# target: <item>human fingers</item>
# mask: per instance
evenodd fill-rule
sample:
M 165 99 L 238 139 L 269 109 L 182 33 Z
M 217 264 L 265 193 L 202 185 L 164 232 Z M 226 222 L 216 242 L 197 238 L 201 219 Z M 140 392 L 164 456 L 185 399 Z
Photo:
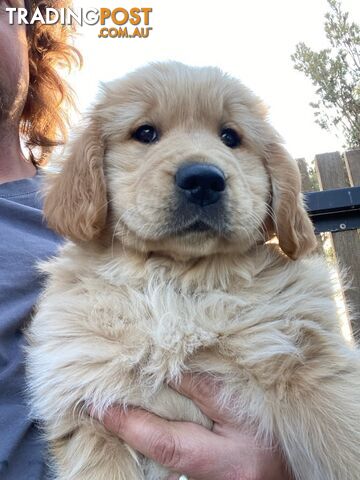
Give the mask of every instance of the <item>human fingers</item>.
M 100 420 L 108 430 L 122 439 L 130 446 L 145 456 L 154 460 L 170 470 L 183 473 L 189 478 L 195 478 L 199 480 L 219 480 L 221 472 L 229 467 L 225 465 L 227 457 L 226 452 L 234 446 L 227 440 L 199 425 L 193 423 L 168 421 L 142 409 L 136 408 L 123 409 L 117 406 L 111 406 Z

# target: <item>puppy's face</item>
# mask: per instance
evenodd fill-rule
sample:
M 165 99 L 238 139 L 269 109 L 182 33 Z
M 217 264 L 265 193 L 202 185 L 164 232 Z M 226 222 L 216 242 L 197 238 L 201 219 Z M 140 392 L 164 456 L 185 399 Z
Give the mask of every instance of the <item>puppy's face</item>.
M 82 135 L 70 147 L 68 181 L 82 175 L 94 182 L 97 176 L 105 176 L 97 186 L 88 187 L 87 199 L 92 196 L 92 220 L 87 207 L 87 214 L 77 199 L 77 210 L 82 209 L 88 220 L 78 219 L 76 224 L 82 223 L 82 235 L 67 234 L 78 239 L 88 239 L 105 226 L 105 191 L 109 204 L 106 219 L 114 238 L 118 238 L 124 244 L 143 251 L 159 251 L 176 256 L 201 256 L 219 252 L 245 252 L 253 245 L 266 239 L 265 226 L 268 221 L 274 194 L 282 194 L 274 178 L 274 170 L 290 160 L 279 147 L 277 135 L 266 121 L 264 108 L 259 99 L 239 82 L 215 68 L 196 68 L 174 63 L 168 63 L 147 67 L 107 85 Z M 277 155 L 279 160 L 275 166 L 268 160 Z M 294 197 L 291 202 L 300 202 L 296 207 L 301 208 L 301 201 Z M 50 225 L 54 216 L 54 211 L 48 215 Z M 93 229 L 91 236 L 86 232 L 90 225 Z M 295 183 L 290 170 L 289 183 Z M 69 219 L 68 226 L 76 221 Z
M 105 171 L 112 209 L 111 216 L 114 232 L 123 242 L 137 245 L 142 249 L 189 255 L 203 255 L 219 251 L 246 250 L 264 236 L 264 224 L 270 199 L 270 178 L 252 135 L 257 135 L 262 127 L 262 135 L 270 135 L 263 127 L 259 101 L 239 83 L 226 77 L 217 69 L 198 69 L 175 65 L 147 69 L 122 81 L 116 81 L 108 86 L 101 114 L 106 136 Z

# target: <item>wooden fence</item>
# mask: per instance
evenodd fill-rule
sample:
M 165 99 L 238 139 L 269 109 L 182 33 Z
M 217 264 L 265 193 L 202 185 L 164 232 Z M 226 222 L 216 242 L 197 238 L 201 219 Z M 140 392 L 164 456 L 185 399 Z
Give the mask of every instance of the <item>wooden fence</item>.
M 342 156 L 339 152 L 319 154 L 315 156 L 315 170 L 310 172 L 307 164 L 304 159 L 298 159 L 298 164 L 301 172 L 303 189 L 304 192 L 310 191 L 334 189 L 339 188 L 360 186 L 360 150 L 352 150 L 345 152 Z M 344 224 L 344 231 L 333 233 L 327 233 L 326 235 L 330 240 L 337 265 L 346 270 L 348 274 L 349 287 L 343 290 L 344 301 L 347 315 L 350 320 L 352 331 L 356 339 L 360 342 L 360 241 L 359 230 L 347 230 Z M 318 238 L 318 251 L 324 254 L 323 244 L 325 237 L 322 233 Z

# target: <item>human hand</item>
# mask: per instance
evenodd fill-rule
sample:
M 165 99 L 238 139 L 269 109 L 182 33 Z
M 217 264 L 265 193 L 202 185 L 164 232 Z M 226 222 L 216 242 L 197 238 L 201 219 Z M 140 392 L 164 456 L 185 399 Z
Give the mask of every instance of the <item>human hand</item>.
M 216 400 L 218 384 L 208 376 L 198 376 L 184 375 L 180 385 L 172 385 L 179 393 L 189 398 L 214 422 L 213 429 L 210 431 L 200 425 L 189 422 L 168 421 L 139 408 L 132 408 L 125 410 L 117 406 L 110 407 L 101 420 L 106 428 L 143 455 L 156 461 L 174 472 L 167 480 L 179 480 L 180 473 L 194 480 L 290 480 L 291 476 L 287 472 L 280 454 L 275 448 L 263 447 L 256 442 L 254 434 L 250 433 L 248 428 L 239 426 L 228 412 L 219 412 Z

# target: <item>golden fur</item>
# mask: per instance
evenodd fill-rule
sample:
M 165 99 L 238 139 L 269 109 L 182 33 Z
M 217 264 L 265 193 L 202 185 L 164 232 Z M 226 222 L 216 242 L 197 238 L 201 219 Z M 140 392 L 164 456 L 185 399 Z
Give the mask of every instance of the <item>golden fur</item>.
M 68 148 L 62 172 L 50 178 L 44 209 L 49 223 L 56 231 L 70 238 L 57 257 L 42 267 L 50 278 L 29 331 L 28 368 L 33 411 L 42 422 L 50 444 L 57 480 L 151 480 L 167 478 L 165 469 L 136 453 L 89 418 L 86 407 L 91 403 L 100 416 L 110 404 L 138 405 L 169 419 L 190 420 L 211 427 L 211 423 L 189 399 L 182 397 L 166 385 L 171 380 L 178 381 L 184 371 L 211 373 L 223 381 L 218 408 L 228 403 L 238 421 L 251 423 L 258 433 L 259 442 L 277 442 L 297 480 L 358 480 L 360 469 L 360 406 L 359 351 L 346 343 L 340 331 L 327 270 L 322 259 L 309 255 L 315 244 L 314 231 L 303 207 L 297 166 L 266 119 L 266 113 L 261 101 L 238 81 L 213 68 L 194 68 L 175 63 L 154 64 L 104 86 L 101 96 Z M 226 221 L 209 232 L 180 233 L 187 222 L 176 214 L 174 176 L 180 165 L 192 161 L 216 164 L 226 175 Z M 141 144 L 130 135 L 141 124 L 156 125 L 161 135 L 157 144 Z M 243 143 L 233 150 L 220 142 L 219 131 L 224 125 L 238 130 Z M 276 232 L 280 246 L 265 242 Z

